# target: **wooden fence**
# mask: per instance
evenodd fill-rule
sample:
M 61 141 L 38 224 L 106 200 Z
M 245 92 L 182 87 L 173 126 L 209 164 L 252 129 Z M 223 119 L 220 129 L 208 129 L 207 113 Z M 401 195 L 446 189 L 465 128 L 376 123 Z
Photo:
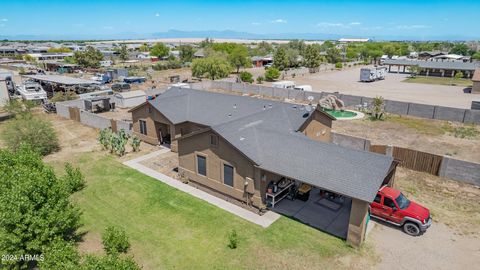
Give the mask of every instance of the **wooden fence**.
M 438 155 L 420 151 L 394 146 L 392 146 L 392 156 L 395 160 L 399 162 L 399 166 L 414 170 L 416 171 L 425 172 L 435 175 L 439 175 L 440 168 L 442 161 L 443 157 Z M 387 153 L 387 145 L 370 145 L 370 151 L 377 153 L 383 154 Z

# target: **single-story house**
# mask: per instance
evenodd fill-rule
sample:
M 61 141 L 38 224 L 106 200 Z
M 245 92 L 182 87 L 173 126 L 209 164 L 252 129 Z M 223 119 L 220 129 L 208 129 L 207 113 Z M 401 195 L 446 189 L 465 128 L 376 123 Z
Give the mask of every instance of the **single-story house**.
M 351 244 L 358 245 L 363 241 L 368 217 L 368 206 L 381 186 L 390 182 L 394 173 L 393 158 L 383 155 L 341 147 L 331 143 L 331 128 L 334 118 L 318 107 L 280 102 L 249 97 L 174 87 L 154 99 L 131 109 L 133 122 L 133 133 L 145 141 L 152 143 L 169 143 L 173 152 L 178 152 L 179 164 L 178 171 L 181 178 L 224 199 L 240 202 L 246 207 L 263 209 L 265 207 L 347 240 Z
M 477 68 L 475 71 L 474 75 L 472 79 L 473 84 L 472 89 L 472 93 L 480 93 L 480 68 Z
M 113 96 L 113 101 L 115 102 L 115 106 L 121 108 L 129 108 L 137 106 L 143 103 L 145 103 L 146 99 L 146 95 L 144 91 L 138 90 L 136 91 L 131 91 L 127 92 L 115 93 Z

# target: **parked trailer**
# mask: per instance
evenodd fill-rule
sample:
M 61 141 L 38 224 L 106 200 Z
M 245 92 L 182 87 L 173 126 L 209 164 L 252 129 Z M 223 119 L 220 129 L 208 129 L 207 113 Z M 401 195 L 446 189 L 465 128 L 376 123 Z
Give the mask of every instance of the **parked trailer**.
M 375 81 L 376 77 L 376 70 L 375 70 L 371 68 L 362 68 L 360 71 L 360 81 L 365 82 L 371 82 Z
M 387 67 L 381 66 L 379 67 L 374 68 L 376 69 L 376 80 L 384 80 L 385 78 L 385 76 L 387 72 Z

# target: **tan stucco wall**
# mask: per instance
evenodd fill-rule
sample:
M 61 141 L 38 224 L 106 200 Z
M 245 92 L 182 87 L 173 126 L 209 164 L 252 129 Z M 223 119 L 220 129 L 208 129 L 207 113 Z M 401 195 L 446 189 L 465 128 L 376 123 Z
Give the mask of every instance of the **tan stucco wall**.
M 181 136 L 195 131 L 205 127 L 204 126 L 189 122 L 174 125 L 162 114 L 155 109 L 150 104 L 146 103 L 145 104 L 136 108 L 132 111 L 133 129 L 133 133 L 141 139 L 141 140 L 151 144 L 159 144 L 159 129 L 164 134 L 170 134 L 172 142 L 171 147 L 172 151 L 177 152 L 177 144 L 176 140 Z M 146 121 L 147 129 L 147 135 L 140 134 L 140 129 L 139 120 L 143 120 Z
M 211 132 L 205 132 L 189 137 L 183 138 L 178 141 L 179 171 L 181 176 L 236 199 L 243 202 L 247 201 L 247 192 L 244 184 L 247 177 L 253 179 L 254 189 L 254 195 L 250 199 L 249 203 L 259 208 L 264 206 L 260 196 L 260 183 L 259 178 L 254 176 L 257 174 L 254 164 L 226 141 L 218 136 L 218 146 L 214 146 L 210 145 L 210 136 L 215 134 Z M 225 163 L 234 167 L 234 187 L 223 184 L 223 164 Z M 197 175 L 196 154 L 205 156 L 207 161 L 207 176 Z
M 364 240 L 366 228 L 366 220 L 368 212 L 368 204 L 367 202 L 352 198 L 352 203 L 349 222 L 348 229 L 347 238 L 347 242 L 353 246 L 359 247 Z
M 311 139 L 319 141 L 327 142 L 331 142 L 331 135 L 332 119 L 329 118 L 322 113 L 317 111 L 315 111 L 311 117 L 307 121 L 303 126 L 302 132 Z
M 480 93 L 480 81 L 473 81 L 472 93 Z

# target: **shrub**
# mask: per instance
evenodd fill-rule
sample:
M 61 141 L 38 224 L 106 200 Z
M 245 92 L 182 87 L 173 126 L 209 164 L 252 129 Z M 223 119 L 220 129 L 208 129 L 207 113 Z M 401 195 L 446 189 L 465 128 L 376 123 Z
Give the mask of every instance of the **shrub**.
M 44 156 L 56 151 L 60 149 L 58 139 L 55 131 L 51 123 L 45 120 L 31 116 L 24 117 L 17 117 L 7 122 L 4 130 L 1 136 L 9 150 L 16 152 L 20 148 L 21 144 L 29 144 L 33 150 Z
M 258 76 L 256 80 L 258 84 L 262 84 L 264 80 L 264 77 L 262 76 Z
M 174 59 L 169 59 L 168 61 L 164 62 L 160 62 L 152 66 L 153 69 L 158 71 L 163 70 L 174 69 L 178 69 L 182 67 L 182 64 L 180 60 Z
M 69 242 L 57 240 L 45 249 L 43 255 L 44 259 L 39 261 L 39 265 L 38 265 L 40 269 L 55 269 L 74 270 L 79 269 L 80 256 L 74 244 Z
M 244 71 L 240 73 L 240 79 L 242 82 L 253 83 L 254 79 L 253 80 L 253 75 L 251 73 Z
M 110 255 L 114 255 L 120 253 L 126 253 L 130 246 L 128 238 L 126 235 L 124 230 L 118 228 L 113 226 L 108 226 L 102 236 L 102 242 L 106 253 Z
M 454 137 L 462 138 L 473 139 L 477 137 L 480 133 L 474 125 L 470 126 L 462 127 L 457 127 L 453 129 L 453 133 Z
M 91 255 L 87 255 L 80 269 L 89 270 L 93 269 L 114 270 L 141 270 L 142 268 L 134 261 L 132 257 L 123 257 L 114 255 L 100 256 Z
M 238 236 L 236 230 L 232 230 L 229 234 L 228 236 L 229 242 L 228 247 L 232 249 L 236 249 L 238 245 Z
M 335 68 L 337 69 L 341 69 L 343 66 L 344 65 L 340 62 L 338 62 L 335 64 Z
M 77 99 L 78 97 L 78 95 L 73 91 L 69 91 L 65 92 L 58 92 L 49 100 L 54 103 L 57 102 L 72 100 Z
M 384 98 L 380 96 L 374 98 L 373 101 L 371 112 L 373 118 L 379 120 L 383 118 L 384 112 Z
M 279 78 L 280 76 L 280 72 L 277 68 L 273 67 L 269 67 L 265 73 L 265 79 L 268 81 L 273 81 Z
M 84 177 L 78 168 L 74 168 L 71 164 L 67 163 L 66 162 L 65 169 L 66 174 L 64 178 L 63 178 L 68 189 L 70 193 L 73 193 L 82 190 L 85 186 L 85 179 Z

